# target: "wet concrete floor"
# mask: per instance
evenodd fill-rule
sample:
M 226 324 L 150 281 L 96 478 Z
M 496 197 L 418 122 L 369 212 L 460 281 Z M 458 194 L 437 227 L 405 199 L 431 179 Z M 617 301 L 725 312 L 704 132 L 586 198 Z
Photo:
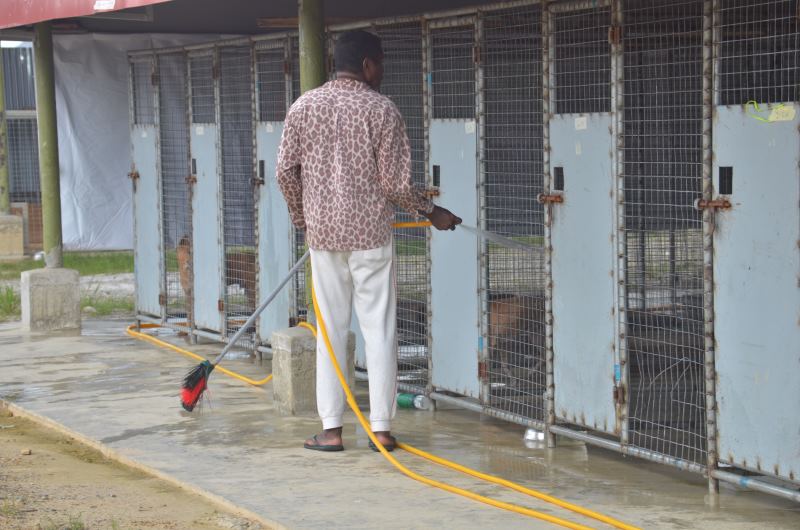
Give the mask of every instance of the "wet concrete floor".
M 272 406 L 271 386 L 252 387 L 216 372 L 211 378 L 210 400 L 200 412 L 186 413 L 179 407 L 179 382 L 196 361 L 124 335 L 124 321 L 88 321 L 81 336 L 25 334 L 16 323 L 0 325 L 0 397 L 102 443 L 129 458 L 222 497 L 269 520 L 290 528 L 460 528 L 555 528 L 551 525 L 472 501 L 406 478 L 367 446 L 367 438 L 351 413 L 346 414 L 345 452 L 329 454 L 303 450 L 302 440 L 319 429 L 316 417 L 278 417 Z M 646 528 L 701 528 L 705 529 L 800 528 L 800 505 L 724 485 L 717 507 L 706 503 L 707 483 L 702 477 L 562 439 L 554 450 L 523 440 L 524 428 L 462 410 L 417 411 L 399 409 L 394 432 L 403 441 L 440 456 Z M 504 501 L 515 503 L 597 528 L 605 525 L 509 490 L 439 467 L 399 450 L 396 456 L 413 471 Z M 269 372 L 269 363 L 239 355 L 224 365 L 257 380 Z M 366 383 L 357 383 L 359 402 L 367 408 Z M 191 348 L 213 356 L 219 346 L 203 345 Z

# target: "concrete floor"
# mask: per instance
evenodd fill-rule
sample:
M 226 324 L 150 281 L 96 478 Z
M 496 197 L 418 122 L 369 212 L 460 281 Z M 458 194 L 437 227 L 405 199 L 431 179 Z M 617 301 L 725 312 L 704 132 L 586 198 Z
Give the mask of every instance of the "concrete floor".
M 419 483 L 404 476 L 367 447 L 367 438 L 350 413 L 347 417 L 345 453 L 326 454 L 303 450 L 302 440 L 319 429 L 315 418 L 283 418 L 274 414 L 270 386 L 256 389 L 217 373 L 211 379 L 210 403 L 199 414 L 181 411 L 177 395 L 182 376 L 196 363 L 184 356 L 126 337 L 123 322 L 89 321 L 81 336 L 23 334 L 17 324 L 0 325 L 0 397 L 107 446 L 121 455 L 232 502 L 285 528 L 476 528 L 551 528 L 549 524 L 487 506 Z M 723 485 L 719 506 L 711 508 L 705 502 L 707 484 L 702 477 L 561 439 L 556 450 L 523 443 L 523 428 L 457 409 L 432 412 L 399 410 L 394 430 L 401 440 L 454 461 L 511 480 L 645 528 L 800 528 L 800 505 Z M 604 525 L 542 502 L 428 463 L 400 450 L 397 457 L 416 472 L 498 499 L 512 502 L 598 528 Z M 224 363 L 229 368 L 259 379 L 269 371 L 269 364 L 240 355 Z M 366 407 L 366 385 L 358 384 L 359 400 Z M 212 354 L 218 350 L 213 345 L 194 348 Z

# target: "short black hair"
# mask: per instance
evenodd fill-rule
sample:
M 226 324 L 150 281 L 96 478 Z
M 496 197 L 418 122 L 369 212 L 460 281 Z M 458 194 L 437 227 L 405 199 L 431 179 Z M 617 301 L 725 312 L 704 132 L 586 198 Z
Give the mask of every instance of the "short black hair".
M 345 72 L 358 73 L 362 72 L 362 65 L 365 58 L 369 58 L 377 61 L 383 53 L 380 38 L 375 34 L 362 30 L 352 30 L 342 33 L 337 37 L 334 49 L 334 60 L 336 70 Z

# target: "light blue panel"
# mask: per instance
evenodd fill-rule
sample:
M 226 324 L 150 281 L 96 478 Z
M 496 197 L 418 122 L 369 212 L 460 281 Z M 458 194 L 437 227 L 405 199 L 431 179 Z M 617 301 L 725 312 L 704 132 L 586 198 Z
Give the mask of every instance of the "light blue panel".
M 551 154 L 551 171 L 556 167 L 564 167 L 564 202 L 553 206 L 552 226 L 553 334 L 555 393 L 555 412 L 559 418 L 600 431 L 614 433 L 616 420 L 612 391 L 614 383 L 615 292 L 613 271 L 615 260 L 613 237 L 615 222 L 613 195 L 614 186 L 611 132 L 612 118 L 608 115 L 591 114 L 582 116 L 570 115 L 555 116 L 550 124 Z
M 196 174 L 197 182 L 194 187 L 192 198 L 192 206 L 194 293 L 194 315 L 196 327 L 218 332 L 222 330 L 223 315 L 218 311 L 218 300 L 223 299 L 223 289 L 221 283 L 222 252 L 220 242 L 220 182 L 217 164 L 217 151 L 218 133 L 217 126 L 213 124 L 191 125 L 191 156 L 196 162 Z
M 162 317 L 162 310 L 159 299 L 163 274 L 162 245 L 159 199 L 160 197 L 157 170 L 157 132 L 155 126 L 146 126 L 136 125 L 132 130 L 132 156 L 135 169 L 139 174 L 139 179 L 135 183 L 134 203 L 135 227 L 135 262 L 136 308 L 138 313 Z
M 478 243 L 473 235 L 463 230 L 441 231 L 433 229 L 431 242 L 432 330 L 432 386 L 478 399 L 480 391 L 478 371 L 478 348 L 480 333 L 478 262 Z M 460 216 L 465 224 L 476 226 L 478 222 L 477 147 L 474 121 L 445 121 L 433 120 L 430 127 L 430 164 L 440 166 L 440 196 L 436 202 Z
M 800 154 L 799 120 L 790 113 L 781 117 L 793 119 L 768 123 L 757 121 L 740 107 L 718 107 L 716 111 L 713 137 L 715 154 L 714 185 L 718 186 L 719 166 L 733 166 L 732 209 L 717 212 L 714 243 L 715 317 L 719 456 L 722 461 L 800 482 L 800 322 L 800 174 L 797 167 Z
M 286 203 L 277 183 L 276 175 L 277 153 L 284 124 L 278 122 L 258 123 L 256 132 L 257 136 L 257 159 L 265 162 L 265 183 L 260 189 L 258 213 L 258 240 L 260 270 L 259 275 L 259 292 L 261 297 L 266 297 L 286 276 L 292 265 L 293 253 L 291 224 Z M 261 315 L 259 323 L 259 334 L 262 340 L 268 340 L 273 331 L 286 328 L 289 324 L 291 301 L 291 288 L 288 284 Z

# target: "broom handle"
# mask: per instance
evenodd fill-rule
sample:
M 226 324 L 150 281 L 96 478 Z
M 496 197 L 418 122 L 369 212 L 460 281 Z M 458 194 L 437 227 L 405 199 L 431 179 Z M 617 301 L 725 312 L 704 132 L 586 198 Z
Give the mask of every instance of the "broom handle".
M 303 265 L 310 255 L 310 251 L 307 250 L 305 253 L 289 271 L 286 276 L 239 329 L 229 341 L 222 351 L 215 359 L 212 364 L 216 366 L 225 356 L 235 344 L 266 308 L 280 292 L 289 281 L 293 278 L 296 273 Z

